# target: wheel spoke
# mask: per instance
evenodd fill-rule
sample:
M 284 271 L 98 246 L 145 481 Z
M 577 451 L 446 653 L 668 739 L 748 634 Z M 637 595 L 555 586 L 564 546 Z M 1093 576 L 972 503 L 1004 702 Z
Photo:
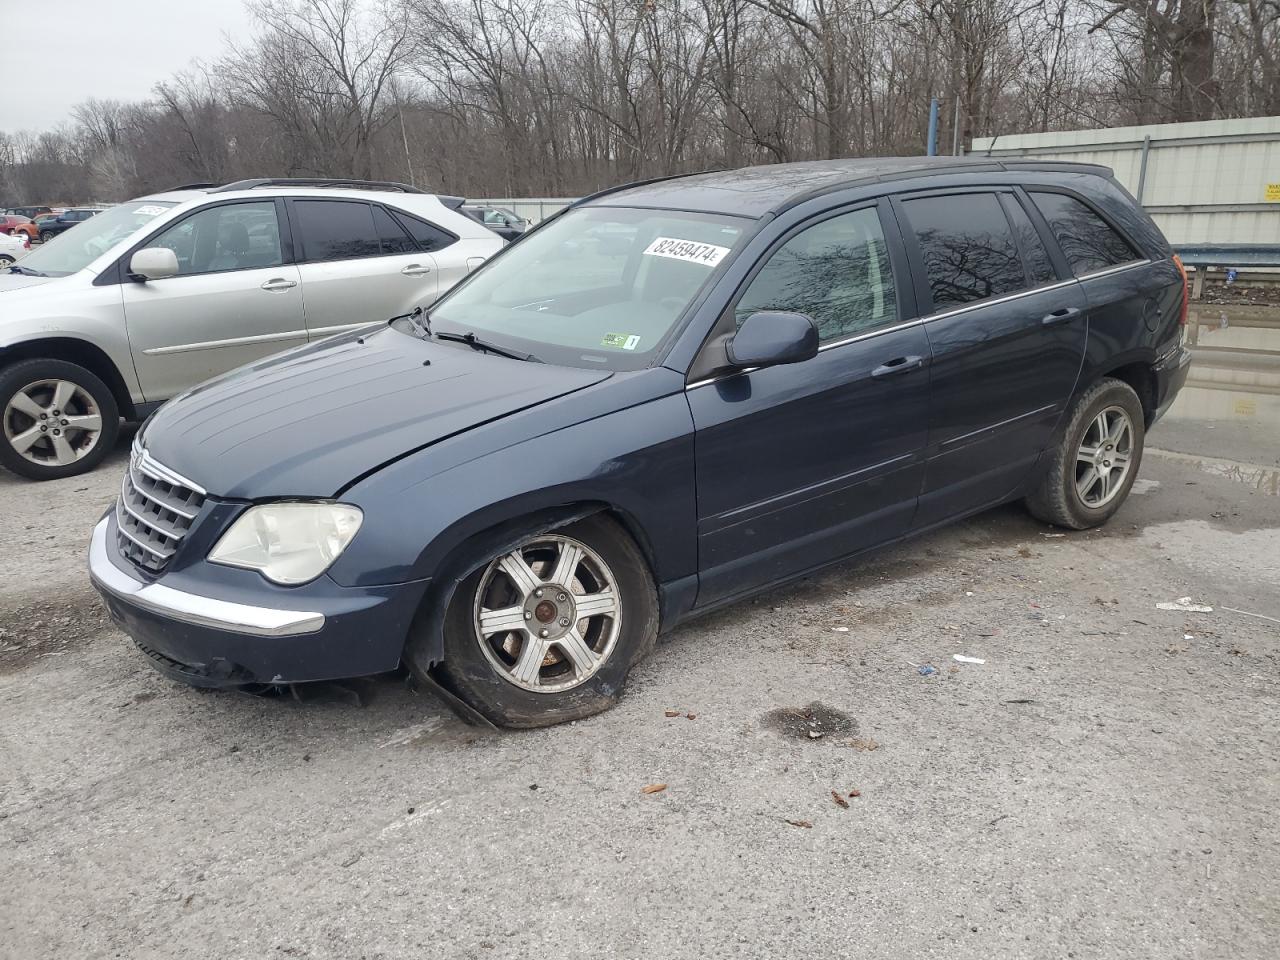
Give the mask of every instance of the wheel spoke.
M 482 634 L 487 637 L 495 634 L 519 630 L 523 630 L 525 626 L 524 613 L 521 605 L 497 609 L 485 609 L 480 611 L 479 620 Z
M 51 437 L 56 457 L 56 463 L 59 465 L 65 465 L 75 462 L 77 456 L 75 451 L 65 436 L 59 435 Z
M 1077 478 L 1077 490 L 1081 500 L 1087 503 L 1088 493 L 1099 479 L 1099 473 L 1095 467 L 1089 466 L 1081 477 Z
M 76 385 L 69 381 L 58 381 L 55 388 L 51 407 L 61 412 L 65 412 L 67 406 L 73 397 L 76 390 Z
M 577 675 L 584 676 L 589 674 L 595 669 L 598 657 L 575 627 L 555 642 L 572 664 Z
M 1126 417 L 1122 415 L 1118 415 L 1107 436 L 1108 441 L 1118 447 L 1122 438 L 1129 428 L 1128 422 Z
M 566 541 L 562 543 L 558 559 L 549 581 L 565 587 L 571 587 L 584 551 L 575 544 Z
M 577 615 L 579 619 L 600 615 L 615 615 L 618 607 L 616 594 L 611 589 L 597 593 L 574 597 Z
M 1096 457 L 1099 448 L 1095 446 L 1081 446 L 1077 454 L 1077 460 L 1081 462 L 1093 463 Z
M 1099 445 L 1105 442 L 1109 434 L 1108 424 L 1106 411 L 1102 411 L 1096 418 L 1091 428 L 1091 432 L 1096 433 Z
M 546 642 L 526 634 L 516 663 L 512 671 L 512 676 L 516 681 L 527 684 L 536 684 L 542 664 L 549 646 Z
M 500 569 L 513 581 L 522 598 L 526 598 L 541 585 L 541 581 L 526 562 L 518 549 L 503 557 L 499 564 Z
M 96 431 L 101 429 L 102 425 L 102 417 L 96 414 L 85 414 L 81 415 L 64 416 L 62 419 L 66 421 L 63 426 L 68 429 L 78 429 L 88 431 Z
M 1112 485 L 1112 473 L 1108 470 L 1100 473 L 1100 484 L 1099 501 L 1104 501 L 1108 498 Z
M 25 431 L 14 436 L 10 442 L 13 448 L 19 453 L 25 453 L 43 434 L 38 424 Z
M 24 392 L 17 392 L 11 399 L 9 403 L 10 407 L 17 410 L 39 421 L 40 416 L 47 413 L 46 409 L 39 404 Z

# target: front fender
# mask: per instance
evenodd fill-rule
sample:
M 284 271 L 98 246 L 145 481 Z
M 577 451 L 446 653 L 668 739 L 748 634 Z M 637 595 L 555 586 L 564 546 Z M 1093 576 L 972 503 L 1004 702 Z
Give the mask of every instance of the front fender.
M 360 533 L 329 573 L 343 585 L 366 586 L 436 577 L 461 546 L 487 532 L 526 520 L 534 525 L 573 515 L 573 508 L 614 510 L 628 523 L 650 559 L 657 582 L 667 582 L 696 573 L 696 513 L 692 416 L 682 391 L 515 443 L 432 474 L 430 465 L 436 452 L 429 448 L 388 466 L 345 492 L 341 499 L 360 506 L 366 516 Z

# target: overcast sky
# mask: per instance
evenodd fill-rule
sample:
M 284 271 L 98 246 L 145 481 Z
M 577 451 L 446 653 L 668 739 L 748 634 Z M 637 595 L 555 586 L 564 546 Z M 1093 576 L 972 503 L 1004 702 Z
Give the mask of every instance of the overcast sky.
M 224 34 L 240 40 L 249 34 L 249 17 L 241 0 L 0 0 L 0 19 L 4 40 L 4 70 L 9 79 L 0 98 L 0 130 L 47 129 L 68 118 L 72 106 L 87 98 L 130 100 L 148 97 L 154 84 L 189 66 L 196 59 L 212 60 L 222 52 Z

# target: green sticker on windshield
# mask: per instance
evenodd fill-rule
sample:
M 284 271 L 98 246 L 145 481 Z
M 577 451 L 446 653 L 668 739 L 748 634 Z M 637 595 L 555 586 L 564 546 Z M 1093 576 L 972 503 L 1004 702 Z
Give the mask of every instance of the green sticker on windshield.
M 635 350 L 639 343 L 641 338 L 637 335 L 631 335 L 611 333 L 605 333 L 600 345 L 628 350 Z

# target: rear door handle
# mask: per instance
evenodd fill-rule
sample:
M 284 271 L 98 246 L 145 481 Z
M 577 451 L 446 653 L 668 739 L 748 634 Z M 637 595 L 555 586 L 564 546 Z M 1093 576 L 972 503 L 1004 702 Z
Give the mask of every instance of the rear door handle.
M 1075 307 L 1070 307 L 1057 310 L 1045 315 L 1042 320 L 1043 326 L 1050 326 L 1067 322 L 1074 319 L 1082 313 L 1082 309 Z
M 403 275 L 411 277 L 420 277 L 428 275 L 431 271 L 431 267 L 416 263 L 405 266 L 401 271 Z
M 889 361 L 873 369 L 871 373 L 872 377 L 882 377 L 909 372 L 923 367 L 924 359 L 920 356 L 904 356 Z
M 261 289 L 268 291 L 283 290 L 297 286 L 297 282 L 283 278 L 274 278 L 266 281 L 261 284 Z

